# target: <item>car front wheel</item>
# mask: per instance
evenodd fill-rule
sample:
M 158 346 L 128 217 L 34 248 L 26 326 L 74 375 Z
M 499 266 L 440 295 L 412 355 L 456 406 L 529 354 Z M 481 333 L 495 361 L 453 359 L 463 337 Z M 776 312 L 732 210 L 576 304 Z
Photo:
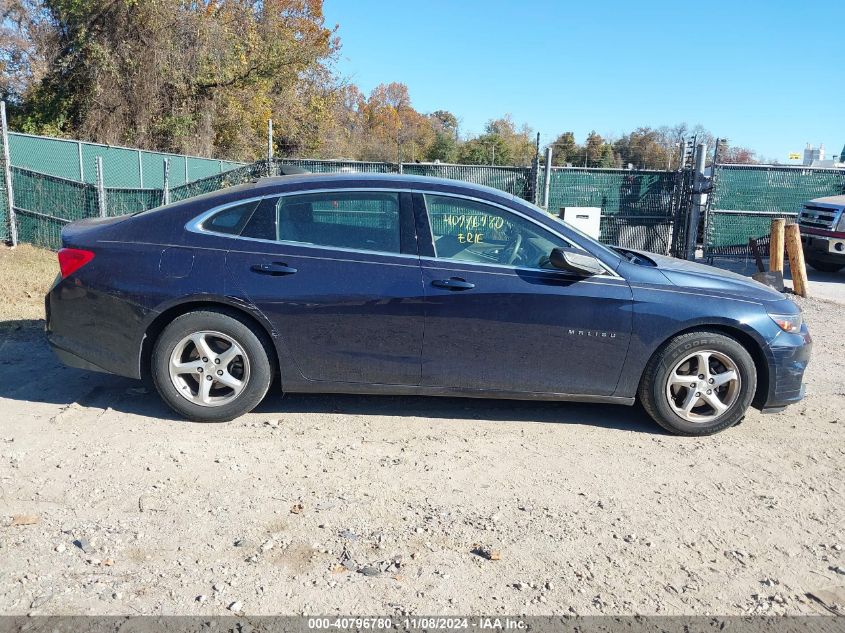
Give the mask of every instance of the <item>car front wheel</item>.
M 268 391 L 272 376 L 268 345 L 247 323 L 235 314 L 222 311 L 205 310 L 186 313 L 176 318 L 163 330 L 154 347 L 152 357 L 152 378 L 161 397 L 174 411 L 186 418 L 197 421 L 218 422 L 227 421 L 249 412 L 260 403 Z
M 748 351 L 735 339 L 719 333 L 704 331 L 698 331 L 680 335 L 672 339 L 656 352 L 647 365 L 640 387 L 639 396 L 644 407 L 651 417 L 665 429 L 675 434 L 693 436 L 709 435 L 735 425 L 742 419 L 754 396 L 757 380 L 755 365 Z

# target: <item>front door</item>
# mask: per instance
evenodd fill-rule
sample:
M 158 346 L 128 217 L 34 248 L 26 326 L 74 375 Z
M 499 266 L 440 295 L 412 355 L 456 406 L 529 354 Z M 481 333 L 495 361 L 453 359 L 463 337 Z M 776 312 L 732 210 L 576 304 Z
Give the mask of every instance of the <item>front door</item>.
M 419 385 L 423 327 L 423 291 L 408 194 L 360 190 L 290 195 L 264 199 L 240 235 L 248 239 L 235 240 L 227 256 L 227 266 L 235 291 L 241 293 L 273 323 L 281 341 L 302 377 L 311 381 Z
M 426 297 L 425 335 L 421 385 L 474 390 L 604 395 L 613 395 L 626 356 L 632 327 L 632 293 L 626 281 L 610 274 L 583 278 L 552 268 L 547 261 L 552 248 L 573 245 L 525 217 L 498 206 L 464 198 L 426 194 L 420 207 L 430 220 L 435 256 L 421 259 Z

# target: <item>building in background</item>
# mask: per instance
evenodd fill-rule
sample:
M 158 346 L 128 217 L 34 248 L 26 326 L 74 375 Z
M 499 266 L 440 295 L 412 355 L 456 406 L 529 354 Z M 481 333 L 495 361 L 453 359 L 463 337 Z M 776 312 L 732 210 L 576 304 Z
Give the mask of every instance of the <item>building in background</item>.
M 820 144 L 818 148 L 816 148 L 808 142 L 803 154 L 803 165 L 818 168 L 841 168 L 845 167 L 845 146 L 839 156 L 833 156 L 826 160 L 824 144 Z
M 825 154 L 824 145 L 822 144 L 817 148 L 816 148 L 808 142 L 803 154 L 803 165 L 808 166 L 812 166 L 815 161 L 825 160 Z

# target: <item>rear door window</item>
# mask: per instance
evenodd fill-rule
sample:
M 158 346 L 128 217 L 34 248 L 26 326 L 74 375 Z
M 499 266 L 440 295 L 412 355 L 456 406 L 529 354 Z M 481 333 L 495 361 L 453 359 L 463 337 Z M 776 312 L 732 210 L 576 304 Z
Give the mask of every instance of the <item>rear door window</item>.
M 279 197 L 275 205 L 276 239 L 283 242 L 291 242 L 324 247 L 349 249 L 400 254 L 400 206 L 398 192 L 356 192 L 329 192 Z

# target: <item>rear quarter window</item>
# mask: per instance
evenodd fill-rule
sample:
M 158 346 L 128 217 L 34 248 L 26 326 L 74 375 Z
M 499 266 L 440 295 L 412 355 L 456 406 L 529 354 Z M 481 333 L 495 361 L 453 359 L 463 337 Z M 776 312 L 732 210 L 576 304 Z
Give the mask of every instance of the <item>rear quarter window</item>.
M 219 233 L 234 235 L 240 235 L 243 228 L 249 221 L 259 201 L 254 200 L 228 207 L 217 212 L 205 220 L 202 225 L 203 230 Z

